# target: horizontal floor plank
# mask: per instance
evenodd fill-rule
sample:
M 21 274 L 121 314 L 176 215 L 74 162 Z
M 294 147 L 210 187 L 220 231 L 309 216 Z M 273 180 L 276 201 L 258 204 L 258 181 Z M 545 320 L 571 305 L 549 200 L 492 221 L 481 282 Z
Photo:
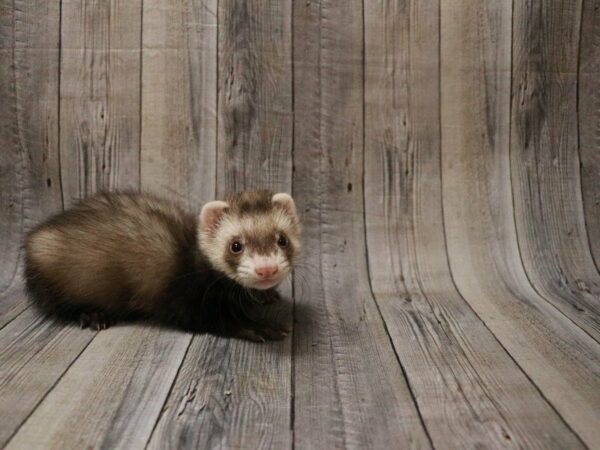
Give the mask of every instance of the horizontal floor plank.
M 41 316 L 30 307 L 13 320 L 0 331 L 0 448 L 5 444 L 53 387 L 68 368 L 78 357 L 94 337 L 95 333 L 88 330 L 82 330 L 77 327 L 59 325 Z
M 122 448 L 142 448 L 146 445 L 181 362 L 182 356 L 191 339 L 190 334 L 140 324 L 128 326 L 116 326 L 100 332 L 11 440 L 7 448 L 16 449 L 44 448 L 49 449 L 78 449 L 91 447 Z

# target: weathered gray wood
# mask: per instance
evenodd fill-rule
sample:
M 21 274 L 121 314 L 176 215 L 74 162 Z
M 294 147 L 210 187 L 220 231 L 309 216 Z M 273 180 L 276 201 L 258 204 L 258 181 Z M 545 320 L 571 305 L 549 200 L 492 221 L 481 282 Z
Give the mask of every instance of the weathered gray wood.
M 8 288 L 0 294 L 0 330 L 21 313 L 28 308 L 29 304 L 26 297 L 23 287 L 20 282 Z M 11 261 L 14 270 L 19 274 L 19 278 L 21 277 L 20 273 L 22 270 L 22 264 L 17 263 L 16 267 Z
M 144 2 L 143 45 L 142 71 L 143 75 L 142 109 L 143 113 L 142 129 L 141 178 L 142 190 L 155 192 L 180 203 L 192 211 L 198 211 L 203 203 L 215 199 L 217 126 L 216 106 L 217 98 L 216 65 L 217 61 L 217 2 L 185 1 L 176 2 L 155 0 Z M 196 386 L 186 392 L 187 384 L 196 380 L 203 368 L 195 364 L 198 357 L 207 356 L 207 350 L 197 348 L 212 341 L 207 337 L 197 337 L 181 334 L 178 339 L 186 344 L 179 347 L 181 362 L 188 355 L 168 395 L 162 398 L 163 404 L 152 433 L 145 438 L 150 447 L 165 448 L 169 447 L 179 448 L 189 446 L 195 441 L 190 434 L 211 430 L 211 426 L 201 426 L 202 417 L 184 415 L 184 411 L 198 413 L 191 402 L 205 400 L 197 393 Z M 220 387 L 217 391 L 223 393 L 227 388 Z
M 509 353 L 573 430 L 591 447 L 599 441 L 598 429 L 600 397 L 600 350 L 598 343 L 542 297 L 533 289 L 525 273 L 519 252 L 511 191 L 509 145 L 510 98 L 502 94 L 509 89 L 511 73 L 506 49 L 510 26 L 500 4 L 463 9 L 442 3 L 441 91 L 443 209 L 450 265 L 454 279 L 461 293 Z
M 218 154 L 219 168 L 217 190 L 219 198 L 233 188 L 268 188 L 290 192 L 291 185 L 291 45 L 290 2 L 235 2 L 221 1 L 219 5 L 220 30 L 219 73 L 230 73 L 228 80 L 235 84 L 235 88 L 222 86 L 219 98 L 219 122 L 230 124 L 220 129 Z M 288 448 L 292 447 L 291 416 L 291 340 L 262 344 L 199 335 L 195 336 L 149 443 L 149 448 Z M 291 308 L 284 304 L 279 316 L 284 323 L 291 320 Z M 229 136 L 245 136 L 234 144 L 229 141 Z M 211 11 L 215 11 L 216 1 L 206 7 Z M 222 89 L 230 89 L 226 97 Z M 233 64 L 231 58 L 241 58 Z M 283 293 L 289 297 L 289 289 Z M 229 53 L 235 49 L 236 55 Z
M 207 448 L 267 448 L 282 449 L 291 447 L 290 406 L 291 387 L 290 382 L 290 340 L 274 343 L 259 344 L 202 335 L 194 337 L 171 393 L 165 404 L 148 448 L 152 449 Z
M 216 170 L 217 104 L 217 1 L 189 1 L 147 0 L 143 6 L 142 105 L 141 179 L 142 189 L 176 200 L 192 210 L 199 210 L 202 203 L 214 199 Z
M 0 447 L 4 446 L 47 394 L 95 335 L 93 332 L 75 327 L 65 327 L 46 320 L 30 308 L 25 311 L 0 331 Z
M 328 1 L 138 0 L 125 2 L 0 0 L 0 401 L 0 446 L 13 437 L 9 448 L 162 447 L 286 448 L 459 447 L 463 446 L 573 448 L 600 443 L 600 301 L 600 209 L 599 5 L 597 0 L 509 2 Z M 294 163 L 294 193 L 304 220 L 305 256 L 294 284 L 296 321 L 293 340 L 263 345 L 142 326 L 120 326 L 99 334 L 42 320 L 27 306 L 21 283 L 21 235 L 35 223 L 62 207 L 61 173 L 66 203 L 102 188 L 141 188 L 159 193 L 192 210 L 225 191 L 262 187 L 290 191 Z M 280 318 L 290 320 L 290 304 L 283 304 Z
M 11 441 L 8 448 L 80 448 L 84 447 L 131 448 L 143 448 L 149 439 L 191 339 L 191 335 L 141 324 L 136 326 L 117 326 L 99 334 L 85 350 L 74 365 L 61 379 Z
M 114 448 L 143 448 L 151 432 L 181 361 L 181 355 L 187 344 L 180 336 L 180 332 L 144 326 L 120 326 L 100 332 L 11 440 L 6 448 L 15 449 L 45 448 L 49 449 Z
M 2 258 L 0 265 L 0 327 L 20 313 L 26 305 L 20 292 L 21 274 L 22 234 L 39 220 L 62 207 L 58 151 L 58 118 L 59 4 L 52 2 L 16 0 L 0 2 L 0 251 Z
M 102 189 L 139 189 L 140 117 L 140 51 L 141 29 L 141 0 L 134 0 L 123 2 L 100 2 L 88 0 L 63 0 L 62 5 L 61 31 L 60 122 L 60 152 L 65 206 L 69 206 L 78 198 L 84 197 Z
M 28 304 L 21 283 L 22 234 L 38 221 L 62 207 L 58 144 L 58 86 L 60 6 L 58 2 L 41 2 L 18 1 L 0 3 L 0 237 L 0 329 L 0 443 L 0 447 L 5 444 L 89 341 L 93 334 L 63 328 L 41 320 L 30 310 L 23 311 Z
M 579 147 L 581 162 L 582 193 L 584 202 L 586 223 L 590 246 L 597 268 L 600 269 L 600 3 L 596 0 L 583 0 L 582 22 L 580 29 L 580 45 L 578 58 L 578 109 L 577 113 L 579 140 Z
M 370 2 L 365 9 L 365 146 L 365 202 L 371 285 L 433 444 L 438 448 L 580 448 L 582 444 L 501 346 L 456 290 L 449 271 L 445 250 L 441 195 L 439 107 L 439 5 L 432 3 Z M 473 11 L 473 26 L 462 29 L 461 38 L 469 42 L 490 42 L 482 68 L 467 67 L 478 75 L 487 72 L 494 81 L 488 82 L 498 90 L 510 79 L 498 69 L 510 66 L 510 28 L 511 4 L 507 2 L 486 8 L 473 2 L 461 8 Z M 481 15 L 494 18 L 491 23 L 475 21 Z M 444 39 L 456 36 L 444 34 Z M 485 78 L 478 83 L 487 85 Z
M 115 3 L 64 3 L 63 7 L 61 102 L 61 148 L 63 152 L 63 171 L 73 183 L 66 187 L 67 204 L 74 197 L 86 195 L 100 188 L 139 188 L 140 54 L 141 2 Z M 191 336 L 144 326 L 115 328 L 100 335 L 69 370 L 13 439 L 10 446 L 15 448 L 37 446 L 58 448 L 106 445 L 110 447 L 139 448 L 147 442 L 190 340 Z M 76 403 L 69 403 L 66 399 L 76 399 Z M 78 430 L 77 436 L 73 436 L 73 430 Z
M 290 0 L 247 1 L 221 0 L 219 4 L 219 26 L 218 107 L 219 111 L 218 164 L 219 193 L 232 192 L 254 187 L 288 186 L 292 162 L 290 156 L 292 128 L 291 98 L 291 23 Z
M 294 435 L 296 448 L 429 448 L 429 443 L 399 364 L 370 291 L 365 256 L 362 179 L 363 150 L 363 80 L 362 76 L 363 34 L 361 1 L 352 1 L 341 5 L 336 2 L 294 2 L 294 90 L 295 94 L 294 193 L 304 221 L 304 262 L 295 281 L 296 300 L 294 342 Z
M 582 206 L 577 137 L 577 61 L 581 12 L 581 1 L 566 0 L 547 5 L 540 1 L 515 5 L 513 36 L 513 65 L 511 135 L 511 155 L 516 224 L 524 266 L 533 286 L 549 301 L 600 342 L 600 275 L 594 266 L 589 249 Z

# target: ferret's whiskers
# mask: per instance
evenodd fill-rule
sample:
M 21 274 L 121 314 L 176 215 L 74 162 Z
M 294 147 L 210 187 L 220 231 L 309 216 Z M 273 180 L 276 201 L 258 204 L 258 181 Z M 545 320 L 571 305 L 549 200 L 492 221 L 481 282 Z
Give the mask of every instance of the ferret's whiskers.
M 210 332 L 220 335 L 244 336 L 240 327 L 249 327 L 264 309 L 255 307 L 266 303 L 275 293 L 262 289 L 281 282 L 292 283 L 301 291 L 311 288 L 307 274 L 313 269 L 300 262 L 298 266 L 299 273 L 294 274 L 296 256 L 300 247 L 298 220 L 292 198 L 287 194 L 264 191 L 234 193 L 224 201 L 218 200 L 204 204 L 197 220 L 171 201 L 142 193 L 101 193 L 87 198 L 34 229 L 26 238 L 25 277 L 31 298 L 52 313 L 68 309 L 69 320 L 89 310 L 96 314 L 110 314 L 118 317 L 136 314 L 196 332 Z M 286 281 L 291 273 L 297 281 Z M 261 276 L 270 272 L 268 279 Z

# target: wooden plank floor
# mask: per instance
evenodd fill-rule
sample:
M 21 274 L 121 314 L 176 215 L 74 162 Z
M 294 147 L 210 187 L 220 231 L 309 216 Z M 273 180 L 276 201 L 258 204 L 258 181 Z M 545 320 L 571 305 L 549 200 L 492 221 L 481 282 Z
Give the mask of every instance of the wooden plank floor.
M 134 0 L 126 2 L 0 0 L 0 415 L 0 449 L 153 448 L 331 449 L 336 448 L 511 448 L 600 449 L 600 38 L 600 9 L 595 0 L 518 1 L 428 1 Z M 285 341 L 263 344 L 197 335 L 136 322 L 96 332 L 47 320 L 30 307 L 22 287 L 22 234 L 45 217 L 98 190 L 130 188 L 155 192 L 193 211 L 227 191 L 263 187 L 293 192 L 303 225 L 303 255 L 292 279 L 280 288 L 286 299 L 274 312 L 294 330 Z

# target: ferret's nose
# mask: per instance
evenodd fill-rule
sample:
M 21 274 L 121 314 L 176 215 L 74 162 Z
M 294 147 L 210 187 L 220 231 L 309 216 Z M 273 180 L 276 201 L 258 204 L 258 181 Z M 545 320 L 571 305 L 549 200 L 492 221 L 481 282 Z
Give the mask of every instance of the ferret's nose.
M 257 275 L 261 278 L 266 278 L 270 277 L 274 275 L 278 272 L 278 267 L 275 265 L 271 265 L 267 266 L 259 266 L 255 268 L 255 271 Z

